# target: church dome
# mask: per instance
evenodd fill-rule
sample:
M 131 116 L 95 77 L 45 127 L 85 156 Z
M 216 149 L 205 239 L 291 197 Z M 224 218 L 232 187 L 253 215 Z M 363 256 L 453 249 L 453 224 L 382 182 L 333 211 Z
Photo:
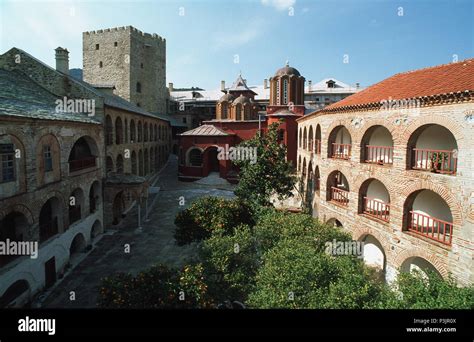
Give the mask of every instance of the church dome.
M 223 101 L 232 102 L 234 100 L 234 96 L 232 96 L 232 95 L 228 93 L 224 95 L 219 99 L 219 102 L 225 102 Z
M 233 104 L 235 105 L 240 103 L 241 104 L 250 103 L 250 101 L 248 97 L 241 95 L 234 100 Z
M 295 68 L 291 67 L 288 65 L 286 65 L 286 66 L 277 70 L 275 74 L 275 77 L 279 77 L 281 76 L 288 75 L 301 76 L 299 71 Z

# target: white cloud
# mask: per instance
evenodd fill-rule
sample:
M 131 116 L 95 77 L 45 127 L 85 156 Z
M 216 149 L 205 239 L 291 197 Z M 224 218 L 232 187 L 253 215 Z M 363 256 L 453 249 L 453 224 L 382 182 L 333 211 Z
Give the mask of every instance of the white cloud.
M 289 9 L 287 8 L 294 6 L 294 5 L 296 2 L 296 0 L 261 0 L 261 3 L 266 6 L 270 6 L 275 8 L 275 9 L 280 11 L 287 10 Z

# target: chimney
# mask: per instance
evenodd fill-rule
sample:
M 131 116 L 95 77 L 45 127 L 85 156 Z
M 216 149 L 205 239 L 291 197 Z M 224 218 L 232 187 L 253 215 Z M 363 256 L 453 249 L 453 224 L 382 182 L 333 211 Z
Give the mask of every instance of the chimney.
M 263 82 L 264 88 L 265 89 L 269 88 L 268 87 L 268 79 L 264 79 L 264 84 Z
M 308 83 L 308 92 L 312 92 L 312 80 L 309 80 Z
M 171 81 L 169 84 L 169 88 L 168 86 L 170 94 L 172 92 L 173 92 L 174 87 L 173 89 L 173 84 Z
M 56 69 L 56 70 L 65 74 L 69 75 L 69 51 L 60 47 L 59 47 L 55 49 Z
M 225 82 L 223 79 L 221 82 L 221 91 L 224 91 L 225 89 Z

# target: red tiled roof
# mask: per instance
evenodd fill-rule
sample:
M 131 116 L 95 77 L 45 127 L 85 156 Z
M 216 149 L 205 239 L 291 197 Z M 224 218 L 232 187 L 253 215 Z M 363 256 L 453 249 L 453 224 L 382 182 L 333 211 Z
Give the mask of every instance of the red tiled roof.
M 375 103 L 379 103 L 383 100 L 387 100 L 391 99 L 395 100 L 408 99 L 426 96 L 451 93 L 468 90 L 474 91 L 474 59 L 466 59 L 466 60 L 454 63 L 441 65 L 397 74 L 388 78 L 344 99 L 333 104 L 323 109 L 323 112 L 345 107 Z

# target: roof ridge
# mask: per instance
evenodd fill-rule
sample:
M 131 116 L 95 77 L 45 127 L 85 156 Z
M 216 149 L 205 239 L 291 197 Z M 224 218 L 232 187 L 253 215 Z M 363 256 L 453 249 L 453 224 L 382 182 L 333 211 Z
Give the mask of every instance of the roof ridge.
M 398 75 L 407 74 L 420 71 L 425 71 L 431 69 L 435 69 L 445 67 L 467 62 L 469 63 L 474 62 L 474 58 L 467 58 L 465 59 L 460 61 L 447 63 L 431 66 L 406 71 L 397 73 L 391 76 L 392 77 Z

